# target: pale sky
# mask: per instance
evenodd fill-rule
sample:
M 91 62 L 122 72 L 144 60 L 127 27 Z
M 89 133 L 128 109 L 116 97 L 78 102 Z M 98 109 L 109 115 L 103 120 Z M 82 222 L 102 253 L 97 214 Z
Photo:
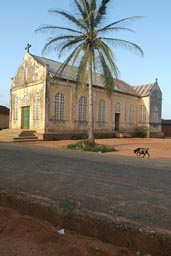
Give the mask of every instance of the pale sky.
M 171 0 L 166 0 L 162 1 L 150 0 L 136 1 L 138 0 L 112 0 L 108 5 L 108 14 L 106 18 L 107 23 L 131 16 L 144 16 L 144 18 L 128 24 L 129 28 L 133 29 L 137 33 L 117 33 L 114 37 L 128 40 L 137 44 L 144 50 L 144 57 L 138 56 L 124 49 L 120 48 L 113 49 L 116 58 L 116 62 L 120 72 L 120 79 L 132 85 L 136 85 L 152 83 L 157 79 L 163 95 L 162 114 L 162 118 L 167 119 L 171 119 L 171 80 L 170 76 L 171 60 L 171 36 L 169 36 L 171 24 Z M 49 9 L 55 8 L 69 11 L 73 13 L 75 11 L 72 0 L 65 0 L 61 1 L 57 0 L 28 0 L 30 1 L 17 0 L 13 1 L 7 0 L 1 2 L 0 14 L 1 34 L 1 41 L 0 54 L 1 58 L 0 79 L 0 105 L 9 106 L 9 99 L 11 78 L 15 75 L 16 71 L 25 55 L 25 47 L 28 42 L 31 46 L 30 53 L 40 56 L 44 45 L 50 35 L 48 34 L 35 33 L 35 29 L 44 24 L 59 25 L 63 25 L 62 19 L 48 13 Z M 63 61 L 57 58 L 57 52 L 43 56 L 51 59 Z

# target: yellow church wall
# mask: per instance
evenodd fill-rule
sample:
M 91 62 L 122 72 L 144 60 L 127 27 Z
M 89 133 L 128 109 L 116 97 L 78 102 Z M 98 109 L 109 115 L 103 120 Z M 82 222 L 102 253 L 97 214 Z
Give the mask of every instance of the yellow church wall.
M 70 130 L 72 127 L 72 110 L 72 100 L 71 102 L 72 96 L 71 98 L 72 90 L 72 86 L 66 83 L 62 84 L 60 84 L 61 82 L 54 81 L 54 82 L 49 83 L 48 90 L 48 101 L 47 114 L 48 116 L 46 126 L 48 130 L 48 132 L 62 131 L 64 132 Z M 63 120 L 55 120 L 55 95 L 58 93 L 62 93 L 64 97 L 64 116 Z
M 22 109 L 25 107 L 29 107 L 29 112 L 30 118 L 29 125 L 29 129 L 35 129 L 39 132 L 45 131 L 44 130 L 44 104 L 45 106 L 44 99 L 44 85 L 42 84 L 35 84 L 37 85 L 32 86 L 22 89 L 13 90 L 11 94 L 11 122 L 10 126 L 13 128 L 20 129 L 22 128 Z M 33 104 L 34 100 L 34 95 L 39 92 L 40 99 L 39 116 L 38 120 L 34 119 L 34 108 Z M 18 100 L 17 109 L 17 113 L 15 113 L 15 112 L 16 96 Z
M 147 113 L 146 118 L 146 123 L 149 123 L 150 111 L 149 107 L 150 105 L 150 97 L 143 97 L 142 100 L 142 104 L 143 102 L 146 108 Z
M 10 116 L 10 128 L 18 129 L 22 129 L 23 124 L 22 115 L 23 109 L 27 107 L 29 114 L 29 120 L 28 129 L 33 129 L 42 134 L 45 130 L 45 97 L 46 79 L 47 67 L 39 64 L 30 54 L 26 54 L 23 60 L 14 77 L 11 81 L 11 97 L 10 102 L 11 100 L 10 107 L 11 111 Z M 37 104 L 36 114 L 35 112 L 35 104 Z M 37 103 L 35 103 L 35 97 L 37 97 Z
M 119 130 L 122 131 L 131 131 L 137 127 L 137 118 L 138 114 L 137 112 L 137 108 L 139 104 L 139 98 L 133 96 L 127 95 L 120 93 L 115 92 L 112 97 L 112 115 L 111 113 L 112 120 L 111 125 L 112 123 L 112 130 L 115 129 L 115 113 L 119 113 L 120 116 L 119 125 Z M 130 118 L 130 108 L 132 104 L 134 107 L 134 113 L 133 120 L 131 123 Z M 116 104 L 120 103 L 120 111 L 118 112 L 116 109 Z
M 140 98 L 139 103 L 138 110 L 137 108 L 138 112 L 138 127 L 146 127 L 147 131 L 147 137 L 151 136 L 150 135 L 150 126 L 149 122 L 150 118 L 150 97 L 148 96 L 146 97 L 144 97 Z M 146 110 L 146 117 L 144 122 L 141 122 L 140 119 L 140 108 L 141 106 L 145 106 Z

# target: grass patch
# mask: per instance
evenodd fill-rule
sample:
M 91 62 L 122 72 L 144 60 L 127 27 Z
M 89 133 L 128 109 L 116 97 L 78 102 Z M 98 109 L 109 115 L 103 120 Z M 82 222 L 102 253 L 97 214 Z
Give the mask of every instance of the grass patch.
M 84 141 L 79 141 L 76 143 L 70 144 L 66 147 L 69 149 L 75 150 L 79 150 L 93 152 L 99 152 L 103 153 L 110 152 L 115 152 L 116 150 L 115 148 L 106 146 L 104 145 L 95 144 L 94 146 L 86 146 L 84 145 Z
M 66 199 L 61 199 L 59 203 L 59 208 L 67 210 L 71 212 L 77 209 L 77 207 L 78 207 L 76 202 Z

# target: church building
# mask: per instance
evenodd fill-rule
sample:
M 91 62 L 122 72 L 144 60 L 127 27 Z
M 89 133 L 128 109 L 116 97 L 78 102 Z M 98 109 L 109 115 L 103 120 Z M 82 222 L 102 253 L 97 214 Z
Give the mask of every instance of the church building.
M 22 61 L 11 81 L 10 104 L 10 129 L 34 130 L 39 138 L 46 140 L 64 139 L 67 138 L 85 138 L 87 133 L 88 125 L 88 102 L 89 98 L 88 91 L 88 84 L 76 94 L 76 85 L 75 81 L 77 68 L 76 67 L 69 71 L 66 70 L 62 75 L 58 76 L 57 71 L 61 63 L 46 58 L 33 55 L 28 51 Z M 114 137 L 118 135 L 126 134 L 133 135 L 137 129 L 146 129 L 148 137 L 161 137 L 161 127 L 162 92 L 159 87 L 157 80 L 153 83 L 142 85 L 132 86 L 125 82 L 120 80 L 115 80 L 114 90 L 110 97 L 105 91 L 102 78 L 100 74 L 95 74 L 93 83 L 94 103 L 94 115 L 95 137 Z

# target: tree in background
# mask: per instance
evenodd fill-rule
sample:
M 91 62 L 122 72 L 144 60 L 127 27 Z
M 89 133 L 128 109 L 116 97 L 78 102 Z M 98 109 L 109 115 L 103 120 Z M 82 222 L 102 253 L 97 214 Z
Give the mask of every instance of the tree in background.
M 128 21 L 132 21 L 142 17 L 138 16 L 129 17 L 116 21 L 104 26 L 104 20 L 106 16 L 106 10 L 110 0 L 101 0 L 99 4 L 97 0 L 73 0 L 73 2 L 76 6 L 77 11 L 78 11 L 76 16 L 67 12 L 55 9 L 49 11 L 50 13 L 62 16 L 73 26 L 69 27 L 52 25 L 44 25 L 35 30 L 38 32 L 49 32 L 56 35 L 49 38 L 42 51 L 42 53 L 46 53 L 50 51 L 54 51 L 58 53 L 59 59 L 66 51 L 70 53 L 57 72 L 60 76 L 65 69 L 69 65 L 72 67 L 77 64 L 77 72 L 76 83 L 77 89 L 82 88 L 87 82 L 89 87 L 89 98 L 88 141 L 92 146 L 95 142 L 94 133 L 94 118 L 93 95 L 93 77 L 96 71 L 100 68 L 100 72 L 103 78 L 104 86 L 106 89 L 108 94 L 110 95 L 114 89 L 115 78 L 117 78 L 119 73 L 113 53 L 110 47 L 124 47 L 137 53 L 143 55 L 142 49 L 136 44 L 129 41 L 106 36 L 109 31 L 112 35 L 116 32 L 125 30 L 131 32 L 132 30 L 124 26 Z

